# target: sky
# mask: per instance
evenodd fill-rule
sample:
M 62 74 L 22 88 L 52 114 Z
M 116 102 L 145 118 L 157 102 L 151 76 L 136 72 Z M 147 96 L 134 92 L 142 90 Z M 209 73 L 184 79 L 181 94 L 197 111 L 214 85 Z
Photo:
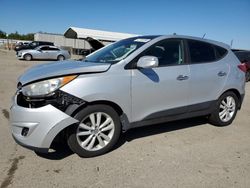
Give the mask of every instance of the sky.
M 250 0 L 147 0 L 121 0 L 50 0 L 0 0 L 0 30 L 10 33 L 17 31 L 22 34 L 40 32 L 38 31 L 53 33 L 63 34 L 70 26 L 86 28 L 145 35 L 160 34 L 171 34 L 175 33 L 183 35 L 187 35 L 201 37 L 205 34 L 205 38 L 211 39 L 230 44 L 233 39 L 232 48 L 250 49 Z

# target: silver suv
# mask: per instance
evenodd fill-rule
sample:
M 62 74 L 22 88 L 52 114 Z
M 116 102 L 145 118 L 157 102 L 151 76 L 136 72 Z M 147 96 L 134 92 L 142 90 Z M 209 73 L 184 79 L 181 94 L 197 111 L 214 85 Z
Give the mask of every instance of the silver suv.
M 90 157 L 103 154 L 111 150 L 118 140 L 121 133 L 131 128 L 199 116 L 206 116 L 211 124 L 222 126 L 231 124 L 241 106 L 244 97 L 245 79 L 245 68 L 227 45 L 219 42 L 192 37 L 172 35 L 170 36 L 142 36 L 122 40 L 107 46 L 91 54 L 83 61 L 66 61 L 58 63 L 45 64 L 37 66 L 29 70 L 20 77 L 17 85 L 18 89 L 13 99 L 11 110 L 11 126 L 14 139 L 21 145 L 39 152 L 47 152 L 57 137 L 61 141 L 65 140 L 72 151 L 83 157 Z

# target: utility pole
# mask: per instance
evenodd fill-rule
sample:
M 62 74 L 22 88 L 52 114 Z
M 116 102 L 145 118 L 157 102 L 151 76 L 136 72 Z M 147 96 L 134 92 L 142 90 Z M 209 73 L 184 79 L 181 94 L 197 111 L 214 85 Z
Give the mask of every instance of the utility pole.
M 10 50 L 9 43 L 8 33 L 7 35 L 6 33 L 7 41 L 7 49 Z

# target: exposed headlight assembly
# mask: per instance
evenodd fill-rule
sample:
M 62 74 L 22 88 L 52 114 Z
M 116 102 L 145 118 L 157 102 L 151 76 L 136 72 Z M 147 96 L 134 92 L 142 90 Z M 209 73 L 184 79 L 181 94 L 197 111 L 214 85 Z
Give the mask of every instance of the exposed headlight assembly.
M 31 97 L 40 97 L 53 95 L 56 90 L 65 85 L 77 77 L 78 76 L 74 75 L 72 76 L 68 76 L 56 78 L 46 80 L 38 82 L 37 82 L 24 86 L 21 90 L 24 96 Z

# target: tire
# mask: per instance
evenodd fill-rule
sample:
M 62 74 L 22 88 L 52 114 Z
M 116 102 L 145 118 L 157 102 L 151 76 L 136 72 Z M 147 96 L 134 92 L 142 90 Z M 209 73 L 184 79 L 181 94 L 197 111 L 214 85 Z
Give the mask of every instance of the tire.
M 57 58 L 58 61 L 62 61 L 66 59 L 65 58 L 63 55 L 59 55 Z
M 217 126 L 225 126 L 230 125 L 235 118 L 236 115 L 239 108 L 239 100 L 235 93 L 230 91 L 225 93 L 217 100 L 214 111 L 213 111 L 209 117 L 209 122 L 214 125 Z M 230 101 L 231 99 L 231 103 Z
M 32 55 L 28 54 L 26 54 L 25 53 L 24 58 L 26 61 L 31 61 L 32 59 Z
M 81 157 L 92 157 L 104 154 L 111 150 L 117 142 L 120 136 L 121 132 L 121 126 L 120 119 L 116 111 L 112 107 L 105 105 L 92 105 L 88 106 L 76 114 L 74 118 L 78 119 L 80 123 L 69 128 L 67 134 L 67 142 L 70 149 Z

